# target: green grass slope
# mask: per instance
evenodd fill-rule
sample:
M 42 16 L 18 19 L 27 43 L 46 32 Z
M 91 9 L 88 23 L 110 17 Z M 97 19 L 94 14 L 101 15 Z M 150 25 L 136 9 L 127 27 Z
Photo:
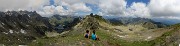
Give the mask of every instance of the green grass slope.
M 108 31 L 102 27 L 101 28 L 101 24 L 105 23 L 105 21 L 101 21 L 96 19 L 97 18 L 88 17 L 86 18 L 81 22 L 75 26 L 75 28 L 70 30 L 65 33 L 55 37 L 48 37 L 40 38 L 36 40 L 35 40 L 31 43 L 27 45 L 32 46 L 177 46 L 180 42 L 180 24 L 173 25 L 169 27 L 163 28 L 166 29 L 171 29 L 173 30 L 169 30 L 161 35 L 162 36 L 158 37 L 155 39 L 148 41 L 136 41 L 124 40 L 119 37 L 118 37 L 113 34 L 117 33 L 117 32 L 110 30 Z M 98 28 L 93 30 L 97 30 L 96 31 L 97 36 L 100 38 L 100 41 L 96 41 L 89 39 L 84 38 L 84 36 L 83 36 L 85 32 L 86 29 L 87 31 L 87 29 L 91 31 L 91 27 L 96 27 Z M 92 26 L 95 25 L 97 26 Z

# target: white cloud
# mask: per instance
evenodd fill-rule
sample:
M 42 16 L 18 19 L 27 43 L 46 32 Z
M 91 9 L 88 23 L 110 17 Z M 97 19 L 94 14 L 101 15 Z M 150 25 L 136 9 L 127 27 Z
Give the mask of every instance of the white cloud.
M 98 0 L 80 0 L 83 1 L 85 3 L 94 4 L 98 5 L 100 1 Z
M 71 15 L 76 14 L 74 12 L 76 11 L 71 10 L 67 10 L 62 7 L 63 6 L 58 6 L 54 9 L 56 9 L 56 14 L 63 15 Z
M 123 16 L 134 17 L 138 17 L 153 18 L 159 18 L 174 19 L 180 19 L 180 0 L 149 0 L 151 1 L 147 4 L 140 2 L 134 2 L 131 6 L 127 7 L 126 4 L 128 3 L 124 0 L 103 0 L 99 1 L 99 6 L 101 10 L 99 13 L 99 14 L 106 15 L 114 15 Z
M 55 10 L 55 6 L 51 5 L 52 6 L 45 6 L 40 10 L 39 10 L 36 12 L 40 14 L 40 15 L 48 17 L 48 16 L 53 15 L 56 11 Z
M 60 6 L 65 6 L 69 9 L 68 10 L 76 11 L 74 12 L 81 11 L 87 12 L 91 11 L 91 8 L 86 6 L 85 4 L 86 3 L 80 0 L 62 0 L 57 2 L 61 3 Z
M 51 5 L 52 6 L 47 6 L 43 7 L 43 11 L 47 14 L 54 14 L 55 10 L 55 6 Z
M 54 14 L 66 15 L 73 14 L 76 12 L 80 11 L 85 12 L 90 12 L 91 10 L 91 8 L 86 6 L 84 2 L 80 0 L 53 0 L 55 1 L 55 5 L 57 6 L 51 5 L 50 4 L 49 0 L 0 0 L 0 11 L 14 10 L 16 11 L 21 10 L 36 11 L 41 15 L 44 16 L 52 16 Z M 66 6 L 68 9 L 63 8 L 63 6 Z
M 42 8 L 42 10 L 36 12 L 45 17 L 48 17 L 56 14 L 63 15 L 69 15 L 73 14 L 73 12 L 69 10 L 65 10 L 62 6 L 56 6 L 52 5 L 50 6 L 46 6 Z
M 18 9 L 27 10 L 36 10 L 43 6 L 44 5 L 46 5 L 47 4 L 49 0 L 0 0 L 0 8 L 1 6 L 0 11 L 13 10 L 20 10 Z
M 82 11 L 87 12 L 91 11 L 91 8 L 86 6 L 84 3 L 77 3 L 75 4 L 74 4 L 71 6 L 72 10 L 77 11 Z
M 137 3 L 133 3 L 132 6 L 129 6 L 131 7 L 127 9 L 127 12 L 129 12 L 125 15 L 137 17 L 150 18 L 151 16 L 150 17 L 150 12 L 147 6 L 146 5 L 146 4 L 139 2 Z
M 125 0 L 102 0 L 99 2 L 99 6 L 101 10 L 101 12 L 103 12 L 104 14 L 111 15 L 124 15 L 125 13 L 126 8 L 126 4 Z
M 180 17 L 180 0 L 149 0 L 151 1 L 147 4 L 140 2 L 133 3 L 131 6 L 127 7 L 127 3 L 126 0 L 54 0 L 55 4 L 55 6 L 49 4 L 49 0 L 0 0 L 0 11 L 13 10 L 20 10 L 18 9 L 27 10 L 34 10 L 36 11 L 43 16 L 50 16 L 54 14 L 67 15 L 71 15 L 78 14 L 77 12 L 81 11 L 82 12 L 90 12 L 93 10 L 90 7 L 86 6 L 86 3 L 93 4 L 93 5 L 97 5 L 98 9 L 100 9 L 98 14 L 104 15 L 108 15 L 125 16 L 137 17 L 154 18 L 166 18 L 179 19 Z
M 179 4 L 180 0 L 151 0 L 149 6 L 148 6 L 151 12 L 151 15 L 155 17 L 159 17 L 164 16 L 168 17 L 171 16 L 178 17 L 176 16 L 180 17 L 180 2 Z
M 103 0 L 102 2 L 101 0 L 99 6 L 101 10 L 99 13 L 99 14 L 106 15 L 114 15 L 119 16 L 123 17 L 121 16 L 126 17 L 141 17 L 150 18 L 151 17 L 149 9 L 146 5 L 145 3 L 137 2 L 132 4 L 132 6 L 128 7 L 127 6 L 127 2 L 124 0 Z
M 84 12 L 88 12 L 92 11 L 91 8 L 86 6 L 85 3 L 80 0 L 55 0 L 55 5 L 57 6 L 51 5 L 52 6 L 48 6 L 46 7 L 50 7 L 52 8 L 47 8 L 43 9 L 43 12 L 41 11 L 38 13 L 45 16 L 52 16 L 54 14 L 67 15 L 73 15 L 77 12 L 81 12 L 79 11 Z M 64 6 L 64 7 L 63 8 L 63 6 Z M 66 7 L 66 8 L 65 9 L 65 7 Z

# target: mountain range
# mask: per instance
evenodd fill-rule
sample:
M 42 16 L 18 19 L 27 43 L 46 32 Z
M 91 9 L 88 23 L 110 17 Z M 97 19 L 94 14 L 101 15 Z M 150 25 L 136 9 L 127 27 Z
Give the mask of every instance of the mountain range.
M 150 19 L 146 18 L 139 18 L 141 17 L 135 18 L 126 17 L 112 18 L 106 18 L 106 19 L 102 16 L 95 14 L 95 16 L 92 12 L 90 15 L 86 15 L 85 17 L 75 16 L 69 15 L 65 16 L 59 15 L 54 15 L 50 17 L 43 17 L 40 15 L 36 13 L 36 11 L 9 11 L 5 12 L 0 12 L 0 44 L 7 45 L 11 44 L 14 45 L 21 45 L 40 46 L 46 46 L 44 45 L 51 46 L 62 46 L 67 45 L 71 46 L 75 45 L 76 46 L 80 46 L 81 44 L 86 45 L 108 46 L 133 46 L 133 44 L 143 46 L 156 46 L 154 45 L 160 46 L 164 46 L 169 45 L 167 46 L 176 45 L 179 43 L 180 43 L 178 40 L 180 40 L 179 34 L 174 32 L 179 32 L 179 24 L 172 25 L 168 25 L 164 23 L 154 21 Z M 102 41 L 97 42 L 95 41 L 90 41 L 88 42 L 84 39 L 82 34 L 84 34 L 85 30 L 90 30 L 91 33 L 93 29 L 94 30 L 95 30 Z M 53 34 L 53 35 L 56 35 L 52 37 L 47 37 L 49 36 L 49 32 Z M 107 40 L 110 39 L 112 40 Z M 99 44 L 94 44 L 97 43 Z

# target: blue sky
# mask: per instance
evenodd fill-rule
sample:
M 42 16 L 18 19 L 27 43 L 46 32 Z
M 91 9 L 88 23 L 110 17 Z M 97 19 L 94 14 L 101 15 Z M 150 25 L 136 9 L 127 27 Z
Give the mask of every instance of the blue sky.
M 49 3 L 50 1 L 50 5 L 54 5 L 55 1 L 54 3 L 54 0 L 50 0 Z
M 147 4 L 151 1 L 149 0 L 126 0 L 127 2 L 127 6 L 133 5 L 131 4 L 134 2 L 142 2 L 146 4 Z
M 99 7 L 97 5 L 86 3 L 86 6 L 90 7 L 92 10 L 91 12 L 97 14 L 99 11 Z

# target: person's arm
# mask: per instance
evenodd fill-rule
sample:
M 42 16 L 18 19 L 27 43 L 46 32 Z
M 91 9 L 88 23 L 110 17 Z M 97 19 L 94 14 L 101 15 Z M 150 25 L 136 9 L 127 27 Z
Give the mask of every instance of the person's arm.
M 97 39 L 97 35 L 95 33 L 96 37 Z
M 90 32 L 89 30 L 88 38 L 90 38 Z

